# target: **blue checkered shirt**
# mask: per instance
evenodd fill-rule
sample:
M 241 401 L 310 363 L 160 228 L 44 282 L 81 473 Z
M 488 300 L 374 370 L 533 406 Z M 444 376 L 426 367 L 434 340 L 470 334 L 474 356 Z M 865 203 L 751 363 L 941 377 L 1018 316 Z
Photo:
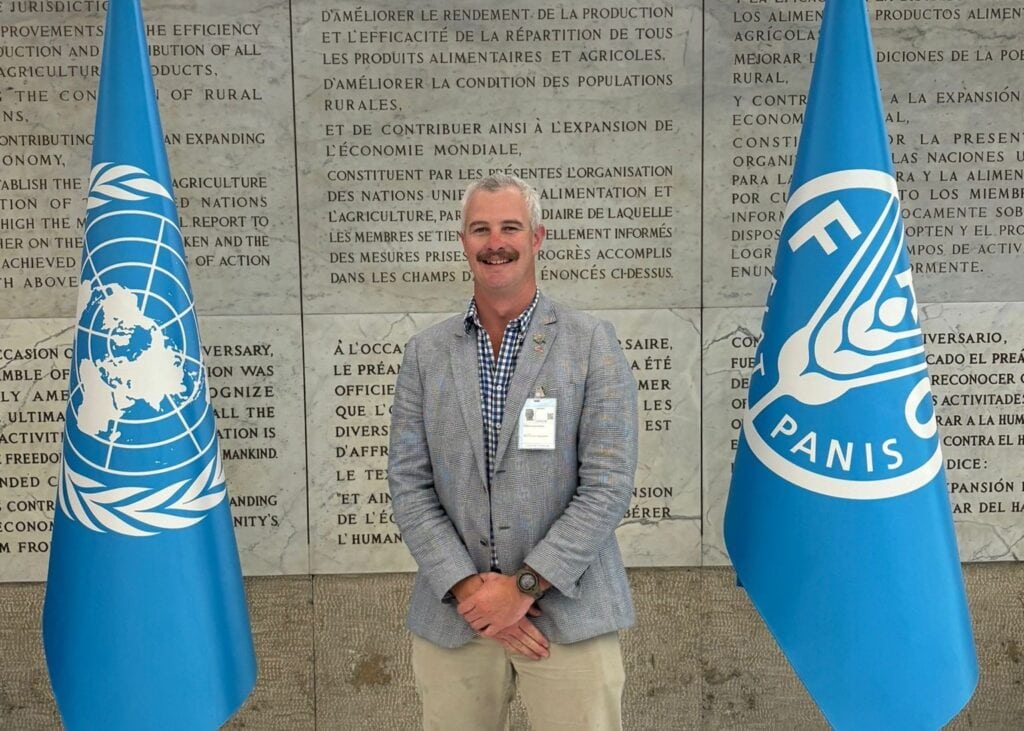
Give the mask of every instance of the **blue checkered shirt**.
M 476 332 L 484 443 L 486 455 L 486 464 L 489 492 L 493 478 L 498 438 L 501 429 L 508 389 L 529 324 L 539 298 L 539 289 L 527 308 L 517 317 L 508 323 L 504 331 L 497 361 L 494 357 L 492 345 L 488 334 L 479 321 L 475 299 L 470 301 L 465 318 L 466 333 L 475 328 Z M 492 518 L 490 529 L 491 571 L 500 571 L 496 551 Z

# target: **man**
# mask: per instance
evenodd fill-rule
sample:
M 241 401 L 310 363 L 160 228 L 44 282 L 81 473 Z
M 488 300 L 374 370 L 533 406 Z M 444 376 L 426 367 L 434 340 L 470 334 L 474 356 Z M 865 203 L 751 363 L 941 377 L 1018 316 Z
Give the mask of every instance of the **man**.
M 474 295 L 467 312 L 417 334 L 408 344 L 395 391 L 389 457 L 389 481 L 395 516 L 418 568 L 407 621 L 413 635 L 413 668 L 424 709 L 424 728 L 475 731 L 506 729 L 509 703 L 517 682 L 533 728 L 590 731 L 621 728 L 621 695 L 624 678 L 617 631 L 634 623 L 634 610 L 614 531 L 629 506 L 636 463 L 637 415 L 635 383 L 610 324 L 559 305 L 538 293 L 535 260 L 545 235 L 537 192 L 513 176 L 496 176 L 471 184 L 463 199 L 463 225 L 460 238 L 474 278 Z

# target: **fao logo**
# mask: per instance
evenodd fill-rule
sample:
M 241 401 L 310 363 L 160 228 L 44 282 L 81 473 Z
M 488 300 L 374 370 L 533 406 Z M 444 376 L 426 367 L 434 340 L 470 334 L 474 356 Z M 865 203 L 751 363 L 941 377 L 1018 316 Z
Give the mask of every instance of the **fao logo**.
M 783 298 L 773 285 L 765 317 L 765 336 L 759 346 L 743 428 L 745 440 L 756 458 L 781 478 L 801 488 L 829 496 L 851 499 L 878 499 L 899 496 L 924 486 L 940 472 L 942 464 L 917 308 L 905 247 L 896 181 L 887 173 L 869 170 L 845 170 L 814 178 L 792 193 L 786 212 L 775 276 L 790 287 Z

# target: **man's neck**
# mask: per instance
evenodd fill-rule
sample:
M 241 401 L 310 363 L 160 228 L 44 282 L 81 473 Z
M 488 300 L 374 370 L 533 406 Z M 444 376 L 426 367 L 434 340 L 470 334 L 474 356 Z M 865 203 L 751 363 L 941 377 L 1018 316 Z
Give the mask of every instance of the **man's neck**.
M 477 314 L 481 324 L 488 334 L 496 352 L 500 345 L 506 326 L 529 306 L 537 290 L 536 284 L 513 297 L 504 297 L 482 296 L 479 291 L 474 292 Z

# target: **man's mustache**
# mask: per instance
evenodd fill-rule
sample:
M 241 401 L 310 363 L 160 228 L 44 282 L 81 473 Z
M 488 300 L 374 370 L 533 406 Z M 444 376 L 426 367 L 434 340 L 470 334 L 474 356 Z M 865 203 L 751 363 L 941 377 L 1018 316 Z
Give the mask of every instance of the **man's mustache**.
M 477 253 L 476 260 L 481 263 L 490 264 L 497 264 L 517 261 L 520 255 L 518 251 L 502 247 L 485 250 Z

